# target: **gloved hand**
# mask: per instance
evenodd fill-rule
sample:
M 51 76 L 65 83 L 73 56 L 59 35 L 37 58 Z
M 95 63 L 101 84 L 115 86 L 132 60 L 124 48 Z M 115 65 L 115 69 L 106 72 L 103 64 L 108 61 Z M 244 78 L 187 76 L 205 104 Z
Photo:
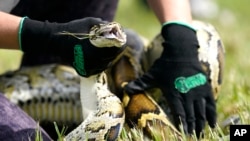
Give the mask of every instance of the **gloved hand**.
M 123 48 L 119 47 L 104 47 L 100 48 L 93 46 L 90 42 L 88 38 L 81 40 L 69 35 L 63 35 L 57 34 L 64 31 L 75 33 L 86 33 L 88 34 L 92 26 L 101 24 L 105 22 L 98 18 L 90 18 L 86 18 L 65 23 L 51 23 L 47 21 L 43 22 L 32 20 L 28 18 L 23 18 L 20 24 L 19 33 L 19 42 L 21 50 L 24 52 L 37 54 L 38 53 L 43 53 L 62 56 L 66 63 L 70 63 L 81 76 L 87 77 L 91 75 L 96 74 L 106 69 L 110 62 L 120 53 Z
M 144 75 L 137 79 L 129 83 L 125 87 L 125 92 L 129 94 L 135 94 L 154 87 L 158 87 L 162 90 L 163 94 L 167 99 L 173 115 L 175 125 L 179 130 L 180 124 L 182 124 L 186 133 L 192 134 L 195 129 L 196 135 L 199 136 L 205 126 L 206 119 L 211 127 L 215 127 L 216 121 L 216 108 L 215 101 L 212 94 L 212 90 L 208 79 L 204 71 L 202 70 L 201 65 L 198 59 L 198 43 L 195 30 L 194 30 L 187 26 L 174 23 L 170 23 L 163 26 L 162 31 L 162 35 L 166 41 L 163 44 L 163 51 L 159 59 L 156 60 L 151 68 Z

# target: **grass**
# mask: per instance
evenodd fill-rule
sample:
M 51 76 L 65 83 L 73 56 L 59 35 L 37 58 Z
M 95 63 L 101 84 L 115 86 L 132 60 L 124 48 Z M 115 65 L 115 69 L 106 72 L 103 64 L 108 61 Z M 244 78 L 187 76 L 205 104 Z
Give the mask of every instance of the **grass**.
M 41 131 L 39 127 L 39 123 L 37 123 L 37 127 L 36 132 L 35 141 L 43 141 L 42 136 L 42 135 Z
M 249 76 L 250 64 L 249 60 L 250 48 L 250 30 L 249 26 L 250 20 L 248 15 L 250 12 L 248 0 L 234 1 L 236 0 L 217 0 L 220 9 L 217 17 L 213 19 L 198 19 L 212 23 L 218 30 L 224 43 L 226 51 L 226 63 L 224 73 L 223 83 L 219 98 L 217 102 L 218 120 L 218 126 L 214 131 L 207 127 L 204 140 L 219 140 L 217 139 L 228 140 L 228 130 L 223 129 L 220 127 L 220 123 L 230 116 L 236 114 L 240 115 L 243 124 L 250 124 L 249 118 L 244 116 L 245 112 L 249 113 L 250 105 L 248 101 L 250 100 L 250 83 Z M 118 11 L 115 20 L 121 23 L 124 27 L 133 29 L 150 40 L 160 31 L 160 25 L 150 9 L 138 5 L 142 5 L 141 1 L 127 0 L 125 1 L 120 1 Z M 1 61 L 0 62 L 0 73 L 18 68 L 20 61 L 21 53 L 17 51 L 0 50 Z M 140 138 L 142 138 L 142 132 L 139 130 L 133 130 L 129 133 L 124 130 L 121 136 L 121 140 L 132 140 L 133 136 Z M 62 136 L 60 133 L 58 137 Z M 194 138 L 193 140 L 198 140 Z
M 1 58 L 0 63 L 0 74 L 4 73 L 5 72 L 10 70 L 14 70 L 18 68 L 20 63 L 20 58 L 21 60 L 22 53 L 19 51 L 10 50 L 0 49 L 0 54 Z
M 60 132 L 59 129 L 55 121 L 54 123 L 55 129 L 58 137 L 58 141 L 63 141 L 63 138 L 67 129 L 68 128 L 64 126 L 61 130 Z

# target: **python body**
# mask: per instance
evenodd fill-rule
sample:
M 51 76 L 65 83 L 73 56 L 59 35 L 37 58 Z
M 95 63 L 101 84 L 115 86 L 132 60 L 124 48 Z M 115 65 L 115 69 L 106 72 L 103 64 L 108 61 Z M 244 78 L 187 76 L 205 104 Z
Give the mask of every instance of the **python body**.
M 87 140 L 85 138 L 103 140 L 115 140 L 119 135 L 124 122 L 124 116 L 126 116 L 126 122 L 131 121 L 142 128 L 150 134 L 150 126 L 153 120 L 159 121 L 171 129 L 172 133 L 179 135 L 179 132 L 174 128 L 164 112 L 154 100 L 147 94 L 143 93 L 130 97 L 122 94 L 122 86 L 123 82 L 130 81 L 140 76 L 153 62 L 160 54 L 160 47 L 162 40 L 161 36 L 157 36 L 151 44 L 146 48 L 140 49 L 143 53 L 138 53 L 138 48 L 131 47 L 127 47 L 123 54 L 117 58 L 111 67 L 107 71 L 89 78 L 80 78 L 71 67 L 52 64 L 42 66 L 23 68 L 12 73 L 1 76 L 0 81 L 1 89 L 11 101 L 19 105 L 35 119 L 53 121 L 65 123 L 70 123 L 73 121 L 77 124 L 81 123 L 78 127 L 66 136 L 64 140 Z M 203 67 L 210 79 L 214 92 L 215 98 L 217 98 L 222 78 L 224 52 L 222 44 L 217 32 L 213 26 L 200 22 L 194 22 L 194 26 L 198 28 L 197 35 L 200 45 L 199 54 L 199 58 Z M 91 31 L 95 31 L 94 33 L 77 35 L 73 33 L 69 33 L 65 31 L 59 34 L 65 34 L 74 36 L 79 39 L 89 38 L 91 42 L 98 46 L 102 47 L 103 42 L 109 44 L 113 43 L 121 46 L 125 41 L 126 37 L 118 23 L 110 23 L 94 27 Z M 123 100 L 125 106 L 124 110 L 122 103 L 113 93 L 117 94 L 119 98 Z M 105 75 L 106 72 L 108 76 L 108 81 Z M 148 66 L 141 62 L 147 62 Z M 82 122 L 82 110 L 84 119 Z M 78 86 L 81 80 L 81 87 Z M 81 98 L 78 96 L 81 92 Z M 160 105 L 163 107 L 164 103 Z M 143 55 L 147 56 L 144 58 Z
M 114 95 L 108 88 L 106 73 L 102 72 L 101 74 L 94 75 L 90 77 L 86 78 L 82 77 L 80 78 L 81 82 L 81 91 L 80 91 L 84 122 L 83 122 L 75 129 L 67 135 L 64 139 L 65 141 L 84 140 L 96 140 L 101 141 L 107 140 L 112 141 L 117 139 L 120 134 L 124 124 L 125 113 L 124 112 L 122 103 L 119 98 Z M 118 23 L 112 23 L 97 25 L 91 28 L 90 33 L 88 37 L 91 43 L 97 47 L 109 47 L 113 46 L 122 47 L 126 42 L 126 35 L 123 31 Z M 74 35 L 74 33 L 70 33 L 70 35 Z

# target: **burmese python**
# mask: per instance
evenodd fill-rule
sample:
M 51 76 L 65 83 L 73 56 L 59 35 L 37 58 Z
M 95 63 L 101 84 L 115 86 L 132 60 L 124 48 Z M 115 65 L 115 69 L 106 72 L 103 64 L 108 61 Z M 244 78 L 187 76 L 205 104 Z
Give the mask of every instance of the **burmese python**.
M 181 134 L 174 128 L 164 112 L 156 102 L 146 93 L 135 95 L 131 97 L 124 95 L 122 90 L 123 84 L 140 76 L 153 62 L 160 54 L 159 46 L 161 45 L 162 39 L 159 34 L 148 47 L 144 47 L 142 41 L 134 40 L 140 38 L 136 35 L 130 38 L 133 33 L 127 31 L 128 37 L 127 47 L 124 51 L 121 56 L 117 57 L 112 66 L 102 73 L 88 78 L 80 78 L 71 67 L 56 64 L 44 65 L 34 67 L 22 68 L 19 70 L 2 75 L 0 79 L 0 83 L 1 91 L 13 102 L 17 104 L 34 118 L 40 121 L 54 121 L 68 125 L 73 123 L 79 126 L 65 137 L 66 140 L 76 139 L 79 140 L 93 139 L 104 140 L 115 140 L 119 135 L 123 126 L 124 116 L 126 116 L 126 122 L 129 126 L 138 125 L 143 128 L 145 132 L 151 137 L 151 125 L 156 122 L 156 126 L 160 131 L 162 126 L 167 126 L 178 136 Z M 197 36 L 200 44 L 199 57 L 203 67 L 210 79 L 214 92 L 215 99 L 216 98 L 221 84 L 224 61 L 224 52 L 221 40 L 217 32 L 212 25 L 200 22 L 194 22 L 194 26 L 198 29 Z M 89 37 L 93 41 L 102 37 L 108 37 L 101 39 L 110 43 L 110 38 L 117 43 L 125 40 L 115 40 L 117 39 L 124 38 L 122 30 L 118 23 L 110 23 L 107 25 L 96 26 L 95 29 L 106 29 L 99 33 L 90 33 L 89 35 L 83 34 L 77 35 L 73 33 L 69 33 L 65 31 L 59 34 L 65 34 L 74 36 L 79 39 Z M 99 105 L 96 105 L 96 99 L 92 99 L 95 93 L 98 98 Z M 112 94 L 113 91 L 119 98 L 123 100 L 123 105 L 117 97 Z M 85 119 L 82 123 L 82 110 Z M 80 88 L 81 91 L 82 101 L 80 100 Z M 82 81 L 81 88 L 79 87 L 80 80 Z M 109 76 L 107 79 L 105 73 Z

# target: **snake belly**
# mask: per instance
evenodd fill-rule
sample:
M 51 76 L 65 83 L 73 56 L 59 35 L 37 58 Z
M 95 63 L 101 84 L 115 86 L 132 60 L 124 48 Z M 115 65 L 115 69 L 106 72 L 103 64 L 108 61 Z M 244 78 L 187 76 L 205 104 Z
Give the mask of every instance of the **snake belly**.
M 81 104 L 82 102 L 84 120 L 79 126 L 67 135 L 65 136 L 64 141 L 73 141 L 77 140 L 78 141 L 85 140 L 108 141 L 113 141 L 117 140 L 117 139 L 120 134 L 124 124 L 125 113 L 124 112 L 123 105 L 119 98 L 117 97 L 109 90 L 108 85 L 106 74 L 104 71 L 100 74 L 96 75 L 86 78 L 81 77 Z M 96 100 L 91 100 L 93 96 L 96 96 Z M 92 106 L 91 104 L 97 104 Z

